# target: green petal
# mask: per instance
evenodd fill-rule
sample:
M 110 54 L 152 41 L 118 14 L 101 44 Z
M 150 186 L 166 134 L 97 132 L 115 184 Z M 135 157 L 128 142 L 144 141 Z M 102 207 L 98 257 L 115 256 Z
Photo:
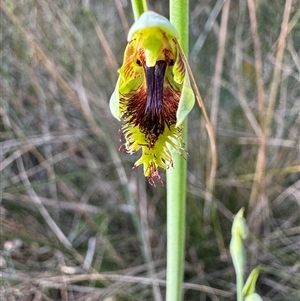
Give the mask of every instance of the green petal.
M 119 101 L 119 91 L 120 75 L 117 81 L 115 89 L 111 96 L 109 103 L 109 107 L 112 114 L 116 119 L 120 120 L 120 116 Z
M 195 102 L 195 98 L 194 93 L 191 86 L 189 76 L 187 71 L 186 70 L 185 74 L 181 95 L 179 102 L 178 109 L 176 115 L 177 120 L 176 125 L 176 127 L 180 125 L 184 120 L 193 108 Z

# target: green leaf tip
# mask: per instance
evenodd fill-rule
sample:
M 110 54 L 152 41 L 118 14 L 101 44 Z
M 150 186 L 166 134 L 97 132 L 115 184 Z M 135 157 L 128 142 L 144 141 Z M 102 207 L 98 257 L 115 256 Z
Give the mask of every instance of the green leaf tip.
M 243 216 L 244 214 L 245 209 L 243 206 L 236 215 L 233 222 L 232 229 L 232 237 L 235 237 L 243 240 L 246 239 L 247 235 L 248 235 L 248 228 L 245 220 Z
M 256 283 L 260 272 L 260 268 L 258 265 L 250 274 L 247 280 L 245 286 L 244 284 L 243 290 L 242 292 L 244 297 L 249 296 L 255 293 L 255 289 Z
M 243 244 L 243 240 L 247 238 L 248 232 L 248 228 L 245 220 L 243 216 L 244 212 L 244 208 L 241 208 L 235 217 L 232 226 L 232 236 L 230 244 L 230 251 L 235 269 L 237 274 L 244 275 L 244 273 L 246 262 L 246 258 L 245 249 Z

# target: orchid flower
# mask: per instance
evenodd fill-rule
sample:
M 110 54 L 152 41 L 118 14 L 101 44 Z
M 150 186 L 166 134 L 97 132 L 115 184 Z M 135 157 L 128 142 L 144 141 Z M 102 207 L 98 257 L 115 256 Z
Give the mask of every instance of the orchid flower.
M 184 156 L 184 142 L 182 138 L 182 123 L 192 108 L 195 100 L 185 63 L 184 55 L 178 42 L 179 34 L 168 19 L 156 13 L 149 11 L 142 14 L 129 30 L 128 41 L 124 56 L 123 64 L 119 70 L 119 77 L 114 91 L 110 100 L 110 109 L 114 117 L 122 121 L 122 128 L 125 149 L 128 153 L 133 154 L 141 149 L 142 155 L 134 165 L 134 167 L 144 164 L 144 173 L 150 184 L 155 186 L 154 178 L 160 180 L 158 168 L 166 169 L 173 166 L 172 155 L 173 149 Z

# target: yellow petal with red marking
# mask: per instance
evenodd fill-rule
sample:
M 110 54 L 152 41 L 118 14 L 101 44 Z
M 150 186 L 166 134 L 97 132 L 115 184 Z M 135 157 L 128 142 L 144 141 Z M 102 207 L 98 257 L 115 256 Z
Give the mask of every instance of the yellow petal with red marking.
M 158 167 L 165 169 L 173 165 L 171 151 L 173 149 L 182 154 L 183 144 L 180 125 L 194 104 L 194 96 L 189 81 L 187 73 L 177 39 L 178 35 L 176 30 L 167 19 L 153 12 L 145 12 L 132 27 L 129 33 L 129 40 L 125 51 L 123 64 L 119 71 L 119 77 L 116 88 L 110 100 L 110 108 L 114 117 L 123 121 L 122 129 L 125 140 L 124 144 L 127 152 L 133 154 L 141 149 L 142 153 L 141 157 L 133 167 L 144 164 L 144 173 L 150 184 L 154 185 L 154 179 L 160 179 Z

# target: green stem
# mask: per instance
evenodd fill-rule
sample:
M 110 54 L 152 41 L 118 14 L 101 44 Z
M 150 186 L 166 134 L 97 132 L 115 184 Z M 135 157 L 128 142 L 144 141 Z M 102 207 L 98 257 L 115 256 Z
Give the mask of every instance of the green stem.
M 167 282 L 166 301 L 178 301 L 182 300 L 182 288 L 184 264 L 185 228 L 185 215 L 186 207 L 185 203 L 186 199 L 186 175 L 187 167 L 186 160 L 181 156 L 174 152 L 173 157 L 174 168 L 167 169 Z M 188 0 L 170 0 L 170 21 L 178 31 L 180 36 L 180 41 L 179 41 L 184 52 L 187 56 L 188 50 Z M 183 124 L 183 138 L 186 144 L 187 142 L 187 120 L 185 120 Z
M 131 3 L 132 3 L 132 7 L 134 15 L 134 18 L 136 22 L 140 16 L 143 12 L 148 11 L 147 0 L 132 0 Z
M 242 292 L 244 284 L 243 273 L 240 272 L 236 274 L 236 278 L 237 290 L 237 301 L 243 301 L 243 297 Z

